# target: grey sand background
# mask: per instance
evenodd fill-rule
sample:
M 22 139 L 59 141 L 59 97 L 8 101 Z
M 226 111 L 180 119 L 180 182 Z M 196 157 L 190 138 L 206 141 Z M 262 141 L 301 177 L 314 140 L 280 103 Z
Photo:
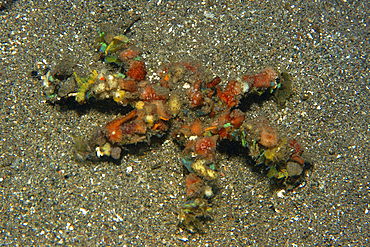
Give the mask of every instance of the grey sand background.
M 370 50 L 369 1 L 111 1 L 29 1 L 19 0 L 7 4 L 1 0 L 0 21 L 1 30 L 0 43 L 0 196 L 0 245 L 60 244 L 65 245 L 184 245 L 233 246 L 258 245 L 262 246 L 327 245 L 362 246 L 369 242 L 369 135 L 370 130 L 369 105 L 370 83 L 369 54 Z M 128 34 L 133 43 L 142 49 L 150 76 L 162 61 L 190 57 L 195 58 L 225 81 L 230 77 L 243 75 L 269 65 L 288 70 L 294 78 L 294 92 L 286 107 L 281 110 L 273 100 L 253 106 L 248 113 L 250 117 L 265 115 L 280 132 L 299 140 L 305 148 L 305 157 L 314 164 L 314 169 L 307 173 L 306 181 L 292 192 L 271 190 L 268 179 L 252 171 L 242 156 L 219 153 L 219 168 L 225 175 L 219 181 L 221 189 L 215 202 L 213 220 L 205 225 L 205 235 L 192 235 L 178 228 L 176 210 L 184 200 L 184 177 L 180 161 L 181 151 L 171 140 L 125 156 L 119 164 L 106 162 L 78 163 L 72 155 L 73 143 L 71 133 L 87 136 L 115 115 L 110 113 L 88 108 L 76 109 L 47 104 L 42 92 L 42 82 L 32 78 L 31 73 L 37 66 L 52 67 L 67 54 L 74 58 L 79 69 L 88 73 L 100 65 L 94 59 L 93 42 L 101 23 L 119 25 L 136 16 L 140 17 Z

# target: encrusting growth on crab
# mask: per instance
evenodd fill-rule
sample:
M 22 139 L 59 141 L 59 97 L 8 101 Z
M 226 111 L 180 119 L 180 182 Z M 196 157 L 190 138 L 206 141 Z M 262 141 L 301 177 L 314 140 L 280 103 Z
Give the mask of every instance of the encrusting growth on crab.
M 291 78 L 285 74 L 283 79 L 274 68 L 267 67 L 258 72 L 225 81 L 206 70 L 196 61 L 190 59 L 172 63 L 163 63 L 157 71 L 158 79 L 148 79 L 146 65 L 140 55 L 139 49 L 132 45 L 124 35 L 119 35 L 108 41 L 104 32 L 99 32 L 100 58 L 105 61 L 107 66 L 115 65 L 99 72 L 95 70 L 88 78 L 81 78 L 74 72 L 75 87 L 71 87 L 69 94 L 62 82 L 50 75 L 45 90 L 49 99 L 58 100 L 58 95 L 69 96 L 76 96 L 76 101 L 81 104 L 93 98 L 100 100 L 112 100 L 124 107 L 131 105 L 132 110 L 124 116 L 112 120 L 94 134 L 86 144 L 84 149 L 79 148 L 80 156 L 85 158 L 108 156 L 119 160 L 123 146 L 140 142 L 150 142 L 150 138 L 154 136 L 162 137 L 167 135 L 172 138 L 183 148 L 182 159 L 186 174 L 186 202 L 180 206 L 179 225 L 192 232 L 201 232 L 199 221 L 210 216 L 212 210 L 210 203 L 214 193 L 218 176 L 216 164 L 218 163 L 216 148 L 221 141 L 237 141 L 255 161 L 257 165 L 265 165 L 268 178 L 286 179 L 302 175 L 304 163 L 302 156 L 303 150 L 296 140 L 289 140 L 279 135 L 274 127 L 265 117 L 247 118 L 241 107 L 241 99 L 250 94 L 260 95 L 265 92 L 270 94 L 279 90 L 279 81 L 289 81 L 285 88 L 291 89 Z M 289 93 L 275 93 L 282 102 Z M 113 72 L 118 65 L 119 69 Z

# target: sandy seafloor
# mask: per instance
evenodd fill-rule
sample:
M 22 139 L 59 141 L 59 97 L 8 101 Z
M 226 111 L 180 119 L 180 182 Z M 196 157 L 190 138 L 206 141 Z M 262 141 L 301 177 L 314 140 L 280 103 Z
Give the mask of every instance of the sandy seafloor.
M 10 3 L 0 2 L 5 7 L 0 10 L 0 81 L 1 85 L 0 98 L 0 246 L 23 245 L 120 246 L 142 245 L 147 246 L 364 246 L 369 244 L 370 200 L 369 164 L 370 130 L 369 104 L 370 84 L 369 54 L 370 50 L 370 4 L 366 1 L 216 1 L 70 1 L 30 1 L 21 0 Z M 72 155 L 73 142 L 71 133 L 87 136 L 116 115 L 98 109 L 63 107 L 46 103 L 46 99 L 42 92 L 42 82 L 31 77 L 31 73 L 41 62 L 46 67 L 52 67 L 67 53 L 75 58 L 80 69 L 89 72 L 95 68 L 93 43 L 97 28 L 102 22 L 117 26 L 136 15 L 142 17 L 132 27 L 128 35 L 134 44 L 141 48 L 150 74 L 164 61 L 176 58 L 191 57 L 198 60 L 226 82 L 227 78 L 256 70 L 268 65 L 289 71 L 294 79 L 294 92 L 286 107 L 282 109 L 272 100 L 253 106 L 249 112 L 250 116 L 265 115 L 281 133 L 299 140 L 305 148 L 304 157 L 315 165 L 306 175 L 306 181 L 292 192 L 271 190 L 269 179 L 253 172 L 241 154 L 218 153 L 218 167 L 224 174 L 219 181 L 220 190 L 215 200 L 213 220 L 204 225 L 204 234 L 190 234 L 177 227 L 177 211 L 184 199 L 184 179 L 180 148 L 170 140 L 151 147 L 143 147 L 134 154 L 127 153 L 120 163 L 105 162 L 79 163 Z

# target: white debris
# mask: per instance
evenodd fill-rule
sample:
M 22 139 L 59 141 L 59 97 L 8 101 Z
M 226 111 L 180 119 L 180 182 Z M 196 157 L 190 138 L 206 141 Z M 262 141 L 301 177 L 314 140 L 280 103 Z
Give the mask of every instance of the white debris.
M 286 191 L 283 189 L 277 192 L 277 196 L 280 198 L 284 198 L 284 195 Z
M 191 85 L 188 83 L 184 83 L 183 88 L 185 89 L 189 89 Z
M 80 212 L 84 215 L 86 215 L 88 213 L 88 209 L 87 211 L 86 209 L 81 207 L 80 210 Z
M 132 166 L 128 166 L 126 169 L 126 173 L 131 173 L 133 170 Z

